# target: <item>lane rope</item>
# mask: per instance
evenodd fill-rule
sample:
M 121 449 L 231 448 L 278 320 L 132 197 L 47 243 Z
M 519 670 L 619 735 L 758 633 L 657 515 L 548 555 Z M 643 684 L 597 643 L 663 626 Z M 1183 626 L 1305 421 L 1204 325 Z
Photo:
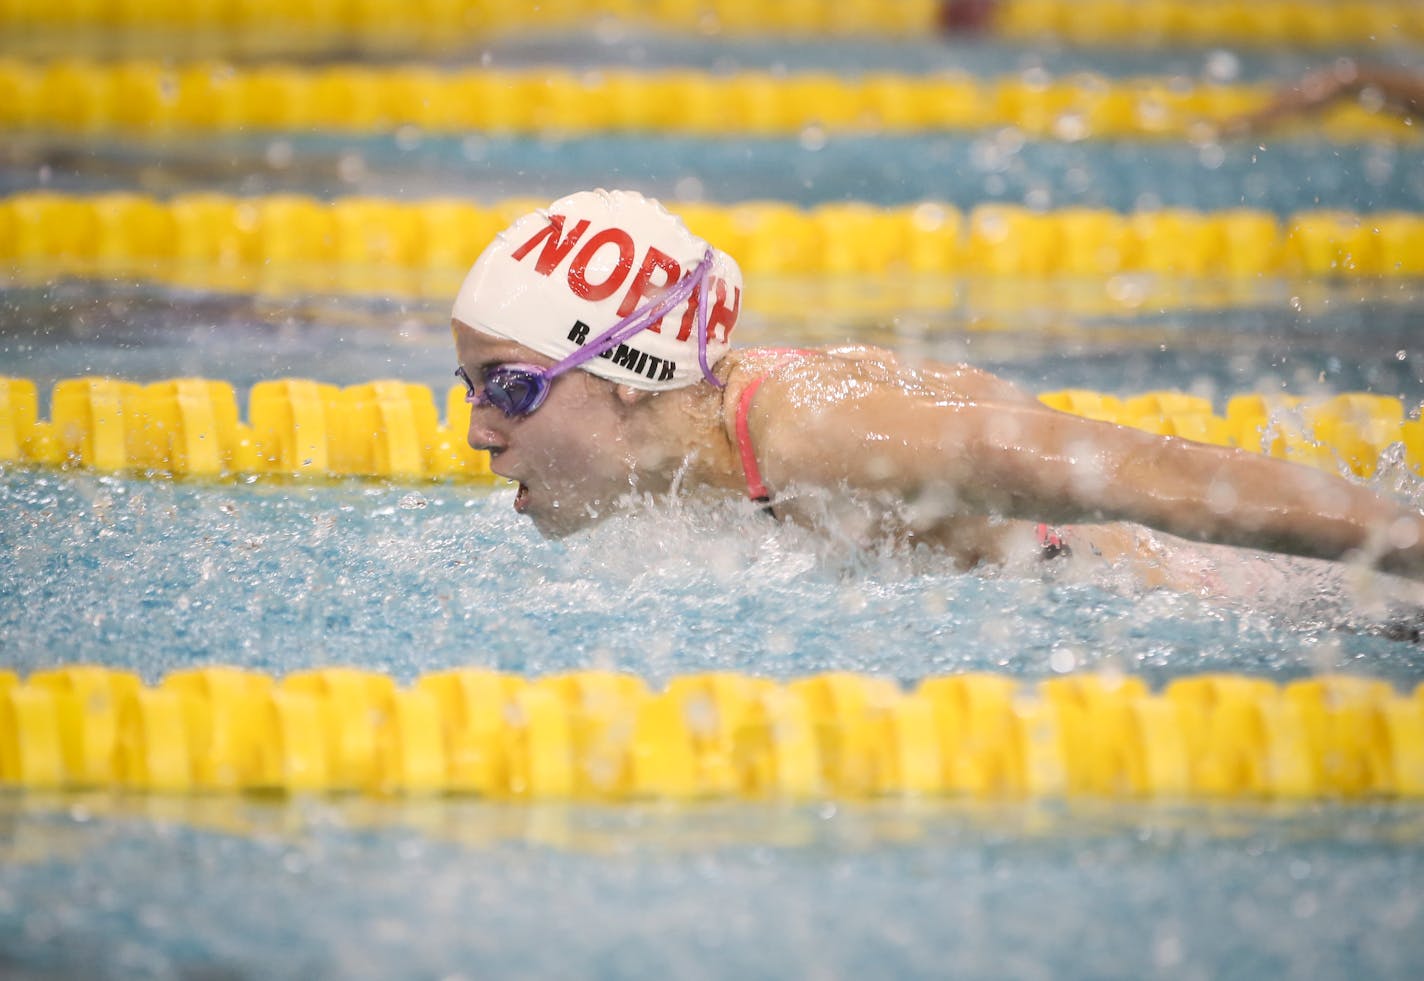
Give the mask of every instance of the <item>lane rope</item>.
M 891 37 L 922 37 L 937 31 L 982 33 L 1008 41 L 1037 42 L 1055 39 L 1073 44 L 1297 46 L 1340 47 L 1406 43 L 1424 39 L 1424 15 L 1412 0 L 996 0 L 810 0 L 769 4 L 752 0 L 544 0 L 537 7 L 494 0 L 239 0 L 225 3 L 148 0 L 97 5 L 91 0 L 9 0 L 0 6 L 0 27 L 16 33 L 88 27 L 120 32 L 148 29 L 197 34 L 219 31 L 239 39 L 250 34 L 297 33 L 382 49 L 397 44 L 421 44 L 445 51 L 507 33 L 585 29 L 608 19 L 656 29 L 736 36 L 773 34 Z
M 248 419 L 240 419 L 234 385 L 217 379 L 183 378 L 143 384 L 103 377 L 66 379 L 55 383 L 50 397 L 51 419 L 40 419 L 38 386 L 32 380 L 0 376 L 0 466 L 78 467 L 152 477 L 229 477 L 243 473 L 328 478 L 359 476 L 404 481 L 459 479 L 492 482 L 487 453 L 471 450 L 466 439 L 471 414 L 461 385 L 453 385 L 445 392 L 443 421 L 430 387 L 396 380 L 378 380 L 343 388 L 307 379 L 259 381 L 247 394 Z M 1408 407 L 1398 398 L 1363 392 L 1311 398 L 1280 393 L 1243 393 L 1231 397 L 1220 415 L 1206 397 L 1175 391 L 1156 391 L 1126 398 L 1089 390 L 1069 389 L 1040 394 L 1041 402 L 1061 411 L 1178 438 L 1250 450 L 1365 479 L 1375 477 L 1382 465 L 1401 463 L 1424 475 L 1424 424 L 1417 406 Z
M 539 678 L 468 668 L 425 674 L 405 688 L 380 673 L 337 667 L 294 672 L 280 679 L 221 665 L 176 671 L 151 688 L 131 672 L 79 664 L 33 672 L 23 683 L 11 672 L 0 673 L 0 784 L 32 790 L 115 788 L 160 793 L 363 791 L 383 795 L 454 793 L 513 800 L 784 798 L 958 795 L 987 797 L 1320 798 L 1417 798 L 1424 795 L 1424 684 L 1406 695 L 1371 677 L 1321 675 L 1279 685 L 1262 678 L 1219 673 L 1177 679 L 1155 694 L 1137 677 L 1078 674 L 1031 682 L 987 673 L 933 677 L 907 691 L 891 679 L 852 673 L 824 673 L 783 683 L 731 672 L 677 676 L 657 691 L 634 675 L 589 670 Z
M 507 70 L 340 64 L 312 67 L 289 64 L 244 65 L 213 61 L 172 64 L 158 59 L 103 62 L 74 58 L 36 62 L 0 58 L 0 131 L 140 135 L 309 132 L 370 133 L 401 131 L 567 135 L 646 132 L 689 135 L 758 137 L 831 133 L 893 133 L 1017 128 L 1027 136 L 1076 142 L 1088 139 L 1162 138 L 1212 140 L 1212 126 L 1266 106 L 1275 88 L 1269 84 L 1204 84 L 1171 77 L 1112 79 L 1088 72 L 1056 78 L 1039 71 L 988 79 L 953 72 L 916 76 L 881 71 L 857 77 L 827 71 L 806 73 L 597 70 L 577 72 L 551 68 Z M 1345 143 L 1367 139 L 1415 142 L 1420 136 L 1408 121 L 1344 101 L 1298 124 L 1298 130 Z
M 1329 209 L 1298 212 L 1282 219 L 1268 211 L 1246 208 L 1207 211 L 1179 208 L 1123 212 L 1083 206 L 1044 211 L 1013 204 L 983 204 L 966 211 L 933 200 L 892 208 L 845 201 L 804 209 L 771 200 L 732 204 L 672 203 L 692 231 L 735 256 L 745 272 L 758 275 L 933 274 L 1033 278 L 1143 273 L 1176 278 L 1252 279 L 1267 276 L 1410 279 L 1424 277 L 1424 214 L 1401 211 L 1361 213 Z M 517 197 L 485 205 L 461 199 L 404 200 L 355 195 L 328 200 L 290 194 L 244 197 L 197 191 L 162 199 L 124 192 L 82 196 L 34 190 L 0 198 L 0 263 L 22 272 L 27 265 L 82 273 L 96 265 L 132 269 L 188 286 L 195 275 L 214 284 L 291 279 L 294 291 L 366 283 L 368 291 L 411 292 L 410 273 L 427 274 L 444 290 L 514 218 L 548 202 Z

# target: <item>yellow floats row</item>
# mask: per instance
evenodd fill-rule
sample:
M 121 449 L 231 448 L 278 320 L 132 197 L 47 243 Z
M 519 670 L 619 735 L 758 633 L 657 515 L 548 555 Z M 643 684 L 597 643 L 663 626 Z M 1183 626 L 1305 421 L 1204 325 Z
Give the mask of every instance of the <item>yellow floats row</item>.
M 542 0 L 537 4 L 510 3 L 503 0 L 139 0 L 8 0 L 0 6 L 0 26 L 101 26 L 135 28 L 322 31 L 374 42 L 379 47 L 392 39 L 424 39 L 447 49 L 502 33 L 586 28 L 600 20 L 619 18 L 636 27 L 742 33 L 769 31 L 898 35 L 921 35 L 935 28 L 944 0 L 786 0 L 773 4 L 749 0 Z
M 748 202 L 734 205 L 672 204 L 693 231 L 734 256 L 750 274 L 877 274 L 896 272 L 1032 277 L 1146 273 L 1178 277 L 1238 278 L 1280 275 L 1351 278 L 1424 276 L 1424 214 L 1400 211 L 1363 214 L 1332 210 L 1304 211 L 1280 220 L 1269 211 L 1167 209 L 1129 213 L 1087 207 L 1038 212 L 1019 205 L 985 204 L 966 212 L 936 202 L 885 208 L 859 203 L 835 203 L 804 209 L 777 202 Z M 239 197 L 197 191 L 162 200 L 122 192 L 85 196 L 30 191 L 0 199 L 0 265 L 113 263 L 178 278 L 199 267 L 264 268 L 272 276 L 343 267 L 360 279 L 374 270 L 463 272 L 499 230 L 524 213 L 547 204 L 543 199 L 510 199 L 487 206 L 456 199 L 410 201 L 354 196 L 327 201 L 296 195 Z
M 1239 45 L 1251 47 L 1289 45 L 1339 47 L 1401 44 L 1424 39 L 1424 9 L 1407 0 L 1123 0 L 997 0 L 988 21 L 996 33 L 1007 38 L 1030 42 L 1059 39 L 1072 43 L 1089 45 L 1104 44 L 1141 46 L 1165 43 L 1184 45 Z
M 1008 38 L 1034 41 L 1052 37 L 1085 44 L 1153 43 L 1353 46 L 1372 42 L 1397 43 L 1424 38 L 1424 16 L 1411 0 L 1002 0 L 984 5 L 958 0 L 750 0 L 546 0 L 534 6 L 494 0 L 138 0 L 7 0 L 0 4 L 0 27 L 90 27 L 328 32 L 378 44 L 396 39 L 419 39 L 447 48 L 503 32 L 585 27 L 601 18 L 618 18 L 639 26 L 713 33 L 809 33 L 843 35 L 923 36 L 941 26 L 982 26 Z M 988 13 L 973 17 L 955 14 L 985 5 Z
M 53 387 L 50 421 L 39 419 L 37 386 L 27 379 L 0 377 L 0 467 L 7 463 L 87 467 L 104 471 L 200 476 L 267 473 L 298 476 L 370 476 L 401 480 L 459 478 L 492 481 L 487 453 L 471 450 L 466 439 L 470 415 L 462 386 L 454 385 L 445 393 L 443 424 L 430 388 L 388 379 L 342 388 L 309 380 L 289 379 L 259 382 L 249 392 L 248 422 L 240 421 L 234 387 L 227 382 L 193 378 L 161 381 L 145 385 L 98 377 L 62 380 Z M 1180 392 L 1152 392 L 1125 399 L 1089 390 L 1063 390 L 1041 394 L 1043 403 L 1065 412 L 1165 435 L 1264 453 L 1333 471 L 1372 477 L 1388 447 L 1402 443 L 1404 460 L 1415 472 L 1424 473 L 1424 420 L 1406 417 L 1405 406 L 1398 398 L 1356 392 L 1315 399 L 1284 395 L 1241 394 L 1229 399 L 1224 416 L 1216 414 L 1209 399 Z
M 681 675 L 656 692 L 637 676 L 590 671 L 534 679 L 471 668 L 427 674 L 403 689 L 385 675 L 347 668 L 300 671 L 279 679 L 223 666 L 181 670 L 146 688 L 132 672 L 72 665 L 33 673 L 24 681 L 0 672 L 0 784 L 30 789 L 117 788 L 170 793 L 260 790 L 475 794 L 500 799 L 669 799 L 899 795 L 1237 797 L 1424 797 L 1424 686 L 1405 696 L 1383 681 L 1351 676 L 1317 676 L 1285 684 L 1231 674 L 1181 678 L 1154 695 L 1139 678 L 1071 675 L 1033 683 L 985 673 L 929 678 L 909 691 L 884 678 L 847 673 L 820 674 L 783 683 L 732 673 Z
M 1270 84 L 1199 85 L 1166 78 L 1110 79 L 1089 73 L 1057 78 L 1027 74 L 986 80 L 960 73 L 929 75 L 741 72 L 725 74 L 690 71 L 450 70 L 413 66 L 332 65 L 316 67 L 276 64 L 251 67 L 215 62 L 179 64 L 139 60 L 112 63 L 72 59 L 41 62 L 0 59 L 0 129 L 160 135 L 323 130 L 374 134 L 409 127 L 435 133 L 582 134 L 600 132 L 654 132 L 696 135 L 790 135 L 814 126 L 829 132 L 902 132 L 1016 127 L 1029 135 L 1069 140 L 1188 135 L 1263 107 L 1275 91 Z M 1344 141 L 1373 137 L 1415 140 L 1417 132 L 1396 118 L 1344 102 L 1309 121 L 1310 133 Z
M 1228 399 L 1224 416 L 1216 413 L 1210 399 L 1188 393 L 1163 391 L 1122 398 L 1090 390 L 1063 390 L 1041 394 L 1040 401 L 1060 411 L 1174 437 L 1261 453 L 1335 472 L 1349 472 L 1364 478 L 1373 477 L 1387 448 L 1402 443 L 1404 460 L 1416 473 L 1424 474 L 1424 420 L 1406 417 L 1404 404 L 1398 398 L 1367 393 L 1347 393 L 1314 399 L 1284 394 L 1240 394 Z
M 240 422 L 233 386 L 223 381 L 180 379 L 141 385 L 104 377 L 62 380 L 53 387 L 51 421 L 38 420 L 36 386 L 27 380 L 0 377 L 0 462 L 83 466 L 105 471 L 158 472 L 184 476 L 273 473 L 297 476 L 372 476 L 401 479 L 456 477 L 491 481 L 487 453 L 472 450 L 466 441 L 470 412 L 462 386 L 451 386 L 446 399 L 446 425 L 441 425 L 430 388 L 397 381 L 379 381 L 342 388 L 307 380 L 260 381 L 249 393 L 249 423 Z

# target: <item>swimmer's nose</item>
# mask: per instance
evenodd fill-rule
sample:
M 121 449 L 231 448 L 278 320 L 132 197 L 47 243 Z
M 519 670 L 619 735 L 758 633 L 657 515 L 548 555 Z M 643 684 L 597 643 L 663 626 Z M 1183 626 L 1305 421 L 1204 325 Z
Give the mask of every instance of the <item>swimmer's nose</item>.
M 499 452 L 505 448 L 506 444 L 501 434 L 484 422 L 485 412 L 480 411 L 489 407 L 474 407 L 471 416 L 470 424 L 467 434 L 467 441 L 472 448 L 479 451 Z M 495 410 L 497 416 L 499 411 Z

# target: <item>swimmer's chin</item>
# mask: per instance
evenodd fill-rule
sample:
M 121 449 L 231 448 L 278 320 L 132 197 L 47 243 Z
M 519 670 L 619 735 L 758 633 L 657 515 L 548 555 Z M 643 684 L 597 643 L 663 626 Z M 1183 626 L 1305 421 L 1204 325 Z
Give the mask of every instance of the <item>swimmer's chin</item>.
M 531 520 L 542 537 L 549 540 L 559 540 L 594 526 L 610 515 L 597 512 L 589 508 L 561 507 L 555 503 L 550 505 L 537 507 L 527 507 L 521 512 Z
M 523 491 L 517 501 L 517 510 L 532 520 L 537 530 L 545 539 L 557 540 L 594 527 L 609 519 L 646 508 L 653 498 L 633 492 L 620 495 L 611 500 L 589 501 L 573 504 Z

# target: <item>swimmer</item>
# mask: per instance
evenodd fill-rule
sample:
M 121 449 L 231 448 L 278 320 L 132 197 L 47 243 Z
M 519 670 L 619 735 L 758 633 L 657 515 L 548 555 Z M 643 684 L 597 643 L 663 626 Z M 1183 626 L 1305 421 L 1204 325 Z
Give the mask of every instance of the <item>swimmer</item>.
M 1245 135 L 1259 133 L 1296 117 L 1322 111 L 1332 104 L 1352 97 L 1374 112 L 1388 111 L 1407 121 L 1417 120 L 1424 109 L 1424 76 L 1409 71 L 1361 64 L 1350 58 L 1340 58 L 1329 68 L 1310 72 L 1294 83 L 1279 90 L 1267 105 L 1255 112 L 1227 121 L 1220 126 L 1225 135 Z
M 866 544 L 893 539 L 940 549 L 961 567 L 1128 561 L 1148 585 L 1184 585 L 1163 560 L 1160 533 L 1193 540 L 1324 559 L 1354 559 L 1391 573 L 1424 580 L 1424 516 L 1337 476 L 1269 457 L 1157 435 L 1058 412 L 994 375 L 968 365 L 909 361 L 878 347 L 732 349 L 730 339 L 742 307 L 742 279 L 734 259 L 698 238 L 661 205 L 633 191 L 578 192 L 513 222 L 474 263 L 455 301 L 451 327 L 471 414 L 468 443 L 490 453 L 491 470 L 519 485 L 513 505 L 547 537 L 566 535 L 610 515 L 632 496 L 744 497 L 772 518 L 818 527 Z

